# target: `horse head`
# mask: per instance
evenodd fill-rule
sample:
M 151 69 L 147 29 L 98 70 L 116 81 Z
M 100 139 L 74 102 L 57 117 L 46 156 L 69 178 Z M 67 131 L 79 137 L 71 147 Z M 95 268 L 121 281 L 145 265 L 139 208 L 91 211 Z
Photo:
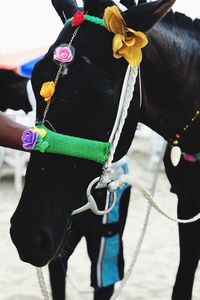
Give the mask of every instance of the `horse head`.
M 88 0 L 84 2 L 85 21 L 78 27 L 72 27 L 72 21 L 69 19 L 55 42 L 41 61 L 36 64 L 32 77 L 32 83 L 37 103 L 37 122 L 45 126 L 45 130 L 60 133 L 64 136 L 71 136 L 93 141 L 108 142 L 115 122 L 122 87 L 128 64 L 124 58 L 117 59 L 113 57 L 112 44 L 113 34 L 102 25 L 102 18 L 106 9 L 116 4 L 111 0 Z M 37 266 L 42 266 L 48 263 L 53 257 L 57 255 L 63 246 L 69 231 L 69 222 L 72 211 L 85 203 L 87 187 L 93 179 L 99 177 L 102 172 L 102 164 L 97 161 L 77 157 L 32 151 L 26 174 L 25 184 L 18 207 L 11 219 L 11 237 L 17 249 L 22 260 Z M 121 13 L 128 27 L 137 30 L 147 31 L 160 19 L 167 13 L 174 1 L 170 0 L 161 0 L 132 7 Z M 113 160 L 117 160 L 126 154 L 133 138 L 138 118 L 139 106 L 139 98 L 132 103 Z M 71 63 L 61 65 L 55 59 L 56 48 L 68 44 L 75 59 Z M 42 83 L 51 81 L 55 90 L 49 100 L 49 95 L 44 96 L 41 92 Z M 78 9 L 74 6 L 67 12 L 67 18 L 71 17 L 70 12 Z M 47 101 L 43 101 L 45 96 Z M 74 146 L 70 144 L 69 148 Z M 89 148 L 87 152 L 91 152 Z

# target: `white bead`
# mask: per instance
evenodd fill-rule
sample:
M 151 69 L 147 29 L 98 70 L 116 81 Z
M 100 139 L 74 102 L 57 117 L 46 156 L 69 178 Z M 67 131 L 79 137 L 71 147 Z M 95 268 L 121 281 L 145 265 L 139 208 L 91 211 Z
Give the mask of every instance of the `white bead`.
M 181 150 L 179 146 L 175 146 L 173 147 L 172 147 L 170 156 L 171 160 L 172 163 L 175 168 L 177 165 L 178 165 L 181 158 Z

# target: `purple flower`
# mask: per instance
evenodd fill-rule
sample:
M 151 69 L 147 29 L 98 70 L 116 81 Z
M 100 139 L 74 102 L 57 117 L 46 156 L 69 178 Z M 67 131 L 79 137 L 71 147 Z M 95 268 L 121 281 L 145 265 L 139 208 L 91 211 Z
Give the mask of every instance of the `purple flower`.
M 70 62 L 73 60 L 73 54 L 70 48 L 66 46 L 59 46 L 61 47 L 57 47 L 55 50 L 54 56 L 54 60 L 58 61 L 63 63 Z
M 23 144 L 22 145 L 25 150 L 30 150 L 34 149 L 35 146 L 37 142 L 38 138 L 38 132 L 34 131 L 30 130 L 32 129 L 28 129 L 24 131 L 22 135 L 22 140 Z

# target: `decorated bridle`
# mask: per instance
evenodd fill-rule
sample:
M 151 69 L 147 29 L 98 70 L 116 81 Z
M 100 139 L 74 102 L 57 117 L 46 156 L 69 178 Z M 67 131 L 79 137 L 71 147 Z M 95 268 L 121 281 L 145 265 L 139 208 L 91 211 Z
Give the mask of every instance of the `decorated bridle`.
M 97 215 L 102 215 L 111 211 L 115 204 L 116 198 L 116 189 L 125 183 L 125 178 L 121 178 L 115 181 L 110 180 L 111 172 L 111 165 L 114 155 L 125 121 L 128 111 L 129 106 L 131 101 L 138 72 L 138 66 L 142 59 L 142 53 L 141 48 L 145 47 L 148 41 L 144 33 L 136 31 L 127 27 L 125 22 L 117 6 L 112 6 L 105 9 L 104 15 L 103 19 L 86 14 L 79 11 L 72 18 L 67 20 L 65 25 L 68 24 L 75 28 L 69 44 L 62 44 L 55 49 L 53 59 L 58 66 L 58 70 L 54 81 L 44 82 L 39 94 L 43 97 L 47 104 L 44 112 L 42 121 L 36 126 L 23 132 L 22 138 L 23 148 L 26 150 L 40 151 L 42 153 L 52 153 L 76 157 L 95 161 L 102 164 L 102 175 L 94 179 L 89 185 L 86 192 L 88 203 L 77 209 L 72 212 L 73 215 L 81 212 L 90 209 Z M 97 141 L 61 134 L 48 129 L 44 125 L 46 118 L 57 83 L 61 75 L 67 75 L 69 65 L 73 62 L 75 54 L 75 50 L 72 44 L 77 34 L 82 23 L 87 21 L 99 25 L 114 33 L 113 42 L 113 56 L 118 59 L 122 57 L 128 61 L 128 65 L 123 84 L 116 119 L 108 142 Z M 104 210 L 99 210 L 95 201 L 91 193 L 92 188 L 96 183 L 98 187 L 107 187 L 108 191 L 112 194 L 112 202 L 109 207 Z

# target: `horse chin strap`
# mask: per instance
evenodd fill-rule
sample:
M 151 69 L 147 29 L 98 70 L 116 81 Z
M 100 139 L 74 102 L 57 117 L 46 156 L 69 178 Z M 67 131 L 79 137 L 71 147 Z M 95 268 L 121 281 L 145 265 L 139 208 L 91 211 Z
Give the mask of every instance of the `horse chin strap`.
M 89 209 L 94 213 L 98 215 L 103 215 L 109 213 L 113 208 L 115 204 L 116 200 L 116 189 L 122 185 L 128 180 L 128 176 L 126 175 L 121 176 L 119 179 L 113 181 L 110 179 L 112 170 L 111 166 L 114 156 L 126 118 L 128 113 L 128 109 L 130 105 L 132 99 L 137 76 L 139 67 L 134 67 L 134 68 L 129 65 L 126 72 L 123 84 L 120 98 L 119 103 L 118 110 L 112 132 L 110 136 L 109 141 L 112 145 L 107 161 L 104 163 L 103 168 L 102 175 L 92 180 L 87 189 L 86 194 L 88 202 L 83 206 L 73 211 L 72 214 L 73 215 L 77 214 Z M 98 184 L 96 188 L 107 188 L 108 192 L 112 195 L 112 203 L 104 210 L 99 210 L 95 200 L 92 194 L 92 189 L 95 184 Z M 140 99 L 141 97 L 141 88 L 140 90 Z M 139 76 L 140 78 L 140 71 Z M 140 103 L 141 106 L 141 100 Z

